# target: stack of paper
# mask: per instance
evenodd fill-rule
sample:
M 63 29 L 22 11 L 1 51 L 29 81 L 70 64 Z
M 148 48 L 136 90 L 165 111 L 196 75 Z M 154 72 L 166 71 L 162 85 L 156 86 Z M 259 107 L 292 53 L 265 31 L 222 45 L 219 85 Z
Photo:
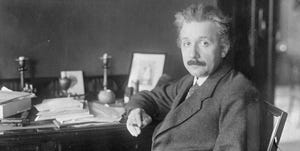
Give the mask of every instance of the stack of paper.
M 38 111 L 35 121 L 48 120 L 53 120 L 53 122 L 57 127 L 68 126 L 75 126 L 82 125 L 86 126 L 93 125 L 97 125 L 105 123 L 109 123 L 118 122 L 121 118 L 124 111 L 124 107 L 108 107 L 103 105 L 98 102 L 90 102 L 88 103 L 83 101 L 75 100 L 72 98 L 56 98 L 52 99 L 48 99 L 44 100 L 41 104 L 35 105 L 35 107 Z
M 125 111 L 123 107 L 108 107 L 99 103 L 100 102 L 93 101 L 95 102 L 90 102 L 89 101 L 88 106 L 90 113 L 94 115 L 93 117 L 88 117 L 71 120 L 67 121 L 65 119 L 62 123 L 60 119 L 52 121 L 56 124 L 57 127 L 68 126 L 77 127 L 94 126 L 106 124 L 119 122 L 122 116 L 122 115 Z
M 93 115 L 89 113 L 88 107 L 84 107 L 84 101 L 82 100 L 77 100 L 67 97 L 69 98 L 58 98 L 42 100 L 44 101 L 40 104 L 34 106 L 39 111 L 35 120 L 36 121 L 47 120 L 54 119 L 60 123 L 76 121 L 77 120 L 90 117 L 93 117 Z

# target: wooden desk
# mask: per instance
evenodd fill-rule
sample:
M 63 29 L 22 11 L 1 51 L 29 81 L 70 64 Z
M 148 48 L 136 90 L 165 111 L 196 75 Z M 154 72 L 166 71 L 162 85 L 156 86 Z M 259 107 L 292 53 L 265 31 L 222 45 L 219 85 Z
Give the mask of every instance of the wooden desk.
M 99 126 L 86 127 L 76 128 L 65 128 L 54 130 L 55 129 L 38 130 L 14 131 L 4 132 L 4 134 L 0 135 L 0 150 L 3 151 L 70 151 L 91 151 L 95 150 L 100 151 L 134 151 L 138 150 L 143 151 L 151 150 L 151 138 L 154 127 L 150 125 L 148 128 L 143 129 L 142 135 L 136 138 L 131 136 L 127 130 L 125 124 L 116 123 L 114 124 L 107 124 Z

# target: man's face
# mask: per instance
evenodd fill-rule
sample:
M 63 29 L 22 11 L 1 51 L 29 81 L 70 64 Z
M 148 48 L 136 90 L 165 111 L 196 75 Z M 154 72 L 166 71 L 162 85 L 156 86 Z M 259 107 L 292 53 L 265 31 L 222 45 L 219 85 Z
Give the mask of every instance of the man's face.
M 221 46 L 218 31 L 218 27 L 213 23 L 209 21 L 205 21 L 199 22 L 194 21 L 189 23 L 184 23 L 180 32 L 180 44 L 184 65 L 191 75 L 199 77 L 207 76 L 213 72 L 220 64 L 227 53 L 227 49 Z

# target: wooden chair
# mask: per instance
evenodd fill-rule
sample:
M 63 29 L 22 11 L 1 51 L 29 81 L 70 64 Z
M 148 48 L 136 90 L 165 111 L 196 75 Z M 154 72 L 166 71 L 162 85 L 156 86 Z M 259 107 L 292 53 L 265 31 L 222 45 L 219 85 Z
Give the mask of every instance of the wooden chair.
M 286 121 L 287 115 L 287 113 L 271 104 L 265 101 L 263 103 L 264 109 L 266 109 L 267 113 L 273 115 L 275 121 L 273 125 L 273 129 L 268 143 L 267 151 L 276 151 L 278 148 L 278 146 L 283 129 Z

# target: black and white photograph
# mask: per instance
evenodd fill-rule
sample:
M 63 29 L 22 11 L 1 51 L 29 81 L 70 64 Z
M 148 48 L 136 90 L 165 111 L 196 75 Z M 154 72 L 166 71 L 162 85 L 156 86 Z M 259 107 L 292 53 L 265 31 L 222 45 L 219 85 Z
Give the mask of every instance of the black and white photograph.
M 81 0 L 0 0 L 0 151 L 299 151 L 300 144 L 300 0 Z

